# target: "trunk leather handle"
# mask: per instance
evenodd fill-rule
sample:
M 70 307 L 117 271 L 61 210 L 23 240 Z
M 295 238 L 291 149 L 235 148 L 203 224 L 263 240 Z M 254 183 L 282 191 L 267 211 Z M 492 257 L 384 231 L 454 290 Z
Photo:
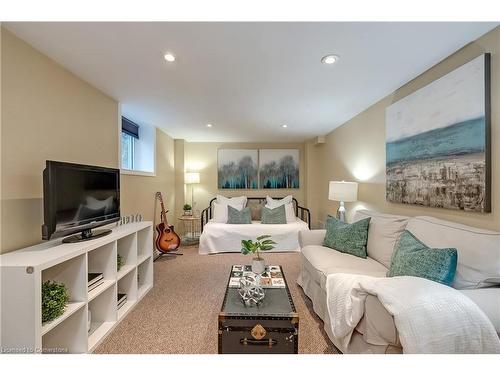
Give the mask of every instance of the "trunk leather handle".
M 260 340 L 250 339 L 249 339 L 245 337 L 244 339 L 240 339 L 240 344 L 245 345 L 266 345 L 270 347 L 271 347 L 277 344 L 277 340 L 273 339 Z

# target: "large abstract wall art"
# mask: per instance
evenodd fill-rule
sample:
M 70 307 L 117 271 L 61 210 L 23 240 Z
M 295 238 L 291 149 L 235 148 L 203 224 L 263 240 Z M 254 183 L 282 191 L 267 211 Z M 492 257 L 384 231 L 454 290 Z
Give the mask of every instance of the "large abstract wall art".
M 491 212 L 490 87 L 490 54 L 484 54 L 386 108 L 386 199 L 391 202 L 478 212 Z

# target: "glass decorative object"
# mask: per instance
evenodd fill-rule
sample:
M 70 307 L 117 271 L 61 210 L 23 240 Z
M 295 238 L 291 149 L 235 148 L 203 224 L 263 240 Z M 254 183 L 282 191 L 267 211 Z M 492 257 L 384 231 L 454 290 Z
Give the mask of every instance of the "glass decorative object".
M 238 291 L 246 306 L 255 306 L 261 303 L 265 296 L 265 292 L 263 288 L 259 286 L 258 276 L 256 273 L 251 275 L 242 276 L 239 281 L 240 285 Z

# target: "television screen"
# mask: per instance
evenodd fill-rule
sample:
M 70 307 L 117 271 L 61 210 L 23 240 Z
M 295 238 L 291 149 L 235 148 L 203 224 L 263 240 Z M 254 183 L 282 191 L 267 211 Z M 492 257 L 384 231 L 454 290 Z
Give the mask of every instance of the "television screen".
M 115 169 L 59 162 L 47 161 L 47 167 L 44 173 L 44 200 L 45 222 L 44 238 L 54 233 L 68 234 L 99 226 L 118 220 L 120 215 L 119 204 L 119 170 Z

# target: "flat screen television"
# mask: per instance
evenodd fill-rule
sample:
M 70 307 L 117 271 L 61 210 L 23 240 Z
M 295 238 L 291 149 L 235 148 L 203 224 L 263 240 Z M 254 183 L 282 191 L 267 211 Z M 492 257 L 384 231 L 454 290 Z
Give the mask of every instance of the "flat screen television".
M 42 239 L 47 240 L 53 237 L 61 237 L 80 232 L 79 235 L 64 238 L 62 242 L 74 242 L 88 240 L 108 234 L 110 230 L 91 231 L 94 228 L 115 222 L 120 219 L 120 173 L 119 169 L 69 163 L 48 160 L 43 175 L 44 224 L 42 228 Z

